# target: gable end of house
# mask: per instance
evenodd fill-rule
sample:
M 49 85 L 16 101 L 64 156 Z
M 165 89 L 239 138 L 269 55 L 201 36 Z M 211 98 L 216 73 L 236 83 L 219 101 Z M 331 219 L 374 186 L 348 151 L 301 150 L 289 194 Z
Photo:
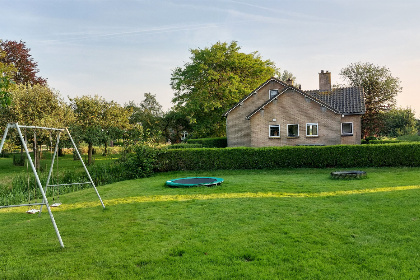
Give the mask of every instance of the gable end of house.
M 315 102 L 321 106 L 337 114 L 341 113 L 339 112 L 328 104 L 321 101 L 317 99 L 312 96 L 305 93 L 305 92 L 298 89 L 292 86 L 287 86 L 283 91 L 279 93 L 275 96 L 264 103 L 256 109 L 253 112 L 246 116 L 246 119 L 250 120 L 255 114 L 264 109 L 264 108 L 275 100 L 277 100 L 281 95 L 290 90 L 294 91 L 301 94 L 306 98 L 310 100 Z
M 231 108 L 222 115 L 223 117 L 227 117 L 229 113 L 235 109 L 240 106 L 251 97 L 256 94 L 257 94 L 259 90 L 271 82 L 276 82 L 285 87 L 288 87 L 289 85 L 282 81 L 274 77 L 272 77 L 267 80 L 267 81 L 263 83 L 255 89 L 249 94 L 243 98 Z

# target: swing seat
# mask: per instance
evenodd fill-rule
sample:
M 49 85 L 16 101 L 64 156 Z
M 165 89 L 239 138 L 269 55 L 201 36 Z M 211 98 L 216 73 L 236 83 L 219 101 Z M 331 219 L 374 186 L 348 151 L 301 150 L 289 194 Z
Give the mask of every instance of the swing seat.
M 53 204 L 49 206 L 51 207 L 58 207 L 63 203 L 58 202 L 57 203 L 53 203 Z
M 31 214 L 35 214 L 40 212 L 40 210 L 36 209 L 31 209 L 29 210 L 25 213 Z

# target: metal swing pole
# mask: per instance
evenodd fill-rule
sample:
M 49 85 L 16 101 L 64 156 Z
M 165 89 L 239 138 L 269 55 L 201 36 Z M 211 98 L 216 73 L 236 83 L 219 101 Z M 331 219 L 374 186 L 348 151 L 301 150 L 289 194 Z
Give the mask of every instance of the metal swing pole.
M 18 132 L 21 141 L 27 155 L 28 159 L 29 162 L 34 173 L 37 184 L 41 192 L 43 199 L 44 202 L 47 207 L 49 215 L 56 233 L 57 237 L 62 248 L 64 248 L 64 245 L 60 234 L 53 215 L 49 205 L 48 201 L 41 183 L 39 178 L 35 167 L 31 158 L 28 150 L 26 145 L 19 127 L 18 123 L 13 124 L 16 128 Z
M 6 139 L 9 128 L 9 127 L 13 126 L 11 124 L 7 124 L 3 137 L 0 144 L 0 152 L 1 154 L 4 143 Z
M 103 208 L 105 209 L 105 206 L 95 185 L 90 175 L 90 174 L 87 169 L 85 163 L 84 163 L 82 158 L 72 137 L 67 127 L 65 129 L 70 139 L 77 154 L 85 170 L 86 174 L 87 174 L 91 184 L 93 187 L 101 203 Z

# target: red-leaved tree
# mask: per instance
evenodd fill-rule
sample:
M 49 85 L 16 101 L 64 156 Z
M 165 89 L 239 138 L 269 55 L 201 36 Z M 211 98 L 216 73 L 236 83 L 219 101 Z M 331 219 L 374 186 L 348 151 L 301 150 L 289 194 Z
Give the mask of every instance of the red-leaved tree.
M 13 81 L 17 84 L 26 84 L 33 85 L 37 84 L 42 85 L 47 85 L 47 80 L 41 77 L 38 77 L 37 74 L 39 71 L 37 62 L 35 62 L 29 53 L 30 49 L 26 47 L 25 42 L 7 41 L 9 40 L 4 41 L 0 40 L 0 52 L 2 52 L 6 55 L 0 57 L 0 62 L 7 64 L 13 65 L 17 70 L 12 78 Z

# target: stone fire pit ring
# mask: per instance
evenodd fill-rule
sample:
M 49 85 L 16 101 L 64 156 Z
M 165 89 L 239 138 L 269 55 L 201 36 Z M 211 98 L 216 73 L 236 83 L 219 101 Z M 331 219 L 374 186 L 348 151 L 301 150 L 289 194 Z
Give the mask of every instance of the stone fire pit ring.
M 331 172 L 331 177 L 334 179 L 359 179 L 366 178 L 367 175 L 365 171 L 334 171 L 336 172 Z

